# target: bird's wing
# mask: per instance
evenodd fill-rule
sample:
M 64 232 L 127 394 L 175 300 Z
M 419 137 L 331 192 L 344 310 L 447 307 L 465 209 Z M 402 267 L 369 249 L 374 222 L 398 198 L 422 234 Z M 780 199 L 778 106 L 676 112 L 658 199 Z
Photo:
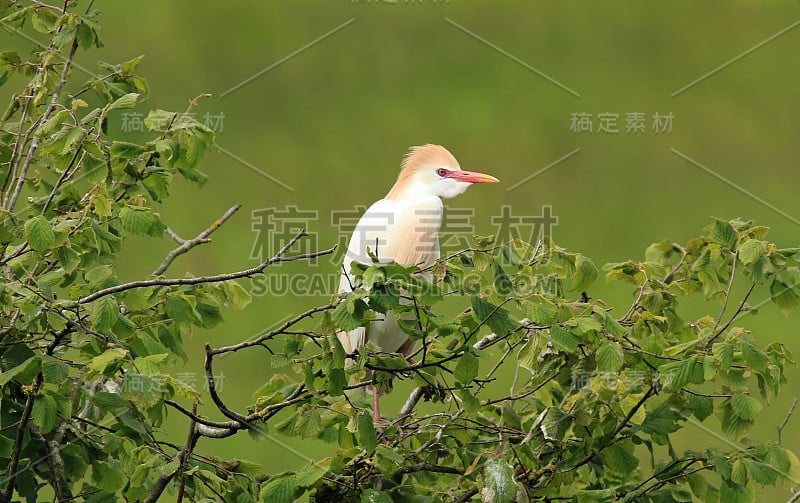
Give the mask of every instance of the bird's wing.
M 392 230 L 396 225 L 397 215 L 402 206 L 395 201 L 382 199 L 378 201 L 368 208 L 357 224 L 352 234 L 343 261 L 339 289 L 339 293 L 352 291 L 354 278 L 350 273 L 351 263 L 355 261 L 364 264 L 370 264 L 372 260 L 367 250 L 371 253 L 378 256 L 380 260 L 392 260 L 386 257 L 386 252 L 385 248 L 388 236 L 393 234 Z
M 441 224 L 442 212 L 441 200 L 437 197 L 429 197 L 407 202 L 382 199 L 373 204 L 365 213 L 357 224 L 350 241 L 341 273 L 339 293 L 352 291 L 353 278 L 350 272 L 350 264 L 354 261 L 367 264 L 372 261 L 367 249 L 382 262 L 395 261 L 402 264 L 419 266 L 423 268 L 432 265 L 439 256 L 438 230 Z M 390 312 L 384 319 L 374 321 L 368 329 L 359 328 L 346 333 L 340 332 L 339 337 L 345 350 L 349 353 L 365 343 L 367 338 L 389 352 L 395 351 L 405 343 L 408 337 L 397 324 Z
M 367 249 L 372 253 L 383 255 L 383 246 L 390 231 L 396 220 L 399 205 L 395 201 L 387 200 L 379 200 L 368 208 L 357 224 L 351 236 L 340 271 L 339 293 L 344 293 L 352 291 L 354 287 L 354 278 L 350 271 L 352 262 L 368 264 L 372 262 Z M 366 342 L 367 332 L 367 327 L 360 327 L 347 332 L 338 332 L 338 336 L 345 351 L 349 354 Z

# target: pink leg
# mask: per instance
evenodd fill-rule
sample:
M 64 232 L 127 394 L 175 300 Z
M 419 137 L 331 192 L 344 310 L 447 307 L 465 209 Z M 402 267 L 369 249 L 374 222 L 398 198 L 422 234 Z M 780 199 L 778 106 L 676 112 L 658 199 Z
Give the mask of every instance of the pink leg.
M 374 422 L 376 423 L 380 422 L 381 418 L 379 406 L 379 401 L 378 390 L 377 386 L 373 386 L 373 400 Z

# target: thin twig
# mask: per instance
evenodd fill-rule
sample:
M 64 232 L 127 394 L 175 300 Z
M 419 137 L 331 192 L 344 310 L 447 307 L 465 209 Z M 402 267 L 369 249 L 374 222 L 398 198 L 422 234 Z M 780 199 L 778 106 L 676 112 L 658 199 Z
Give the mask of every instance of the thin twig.
M 662 278 L 661 282 L 666 284 L 670 282 L 670 281 L 674 275 L 683 264 L 688 254 L 687 250 L 678 244 L 676 243 L 672 243 L 673 249 L 680 251 L 682 255 L 678 262 L 674 265 L 670 271 Z
M 404 419 L 406 416 L 410 415 L 417 404 L 424 394 L 424 386 L 419 386 L 412 390 L 412 391 L 404 404 L 401 408 L 398 414 L 398 418 Z M 489 345 L 493 342 L 497 340 L 498 337 L 496 333 L 490 333 L 485 336 L 473 344 L 473 347 L 477 349 L 481 349 Z M 435 363 L 441 363 L 441 360 Z
M 59 81 L 52 95 L 47 108 L 39 120 L 42 124 L 47 121 L 56 104 L 67 79 L 67 75 L 72 64 L 72 61 L 79 45 L 77 36 L 75 36 L 68 55 L 64 63 L 64 66 Z M 38 135 L 33 137 L 23 164 L 18 176 L 16 185 L 6 210 L 12 212 L 24 184 L 34 153 L 38 147 L 39 139 Z
M 255 267 L 235 272 L 216 275 L 184 278 L 160 278 L 134 281 L 103 289 L 78 299 L 70 307 L 91 302 L 105 296 L 136 288 L 141 288 L 153 286 L 167 286 L 190 285 L 220 282 L 252 276 L 263 272 L 266 268 L 275 263 L 309 259 L 329 254 L 335 251 L 336 246 L 323 250 L 285 257 L 284 255 L 289 248 L 301 238 L 308 235 L 303 229 L 272 257 Z
M 782 432 L 785 427 L 793 414 L 798 404 L 798 399 L 799 398 L 795 397 L 784 419 L 781 424 L 777 428 L 777 444 L 781 446 L 782 438 Z
M 437 473 L 454 474 L 464 474 L 463 470 L 454 467 L 437 465 L 426 463 L 420 463 L 412 465 L 406 466 L 399 469 L 395 472 L 395 475 L 399 475 L 421 471 Z
M 706 348 L 710 348 L 714 340 L 715 340 L 729 328 L 730 326 L 743 311 L 746 304 L 755 287 L 755 283 L 752 283 L 749 288 L 745 295 L 741 301 L 737 309 L 725 325 L 723 326 L 715 333 L 712 336 L 706 344 Z
M 264 341 L 268 340 L 278 334 L 283 333 L 286 329 L 304 319 L 317 313 L 335 308 L 340 303 L 334 302 L 329 304 L 313 308 L 306 311 L 285 322 L 279 327 L 263 334 L 253 339 L 245 341 L 232 345 L 215 348 L 210 351 L 215 355 L 230 352 L 234 352 L 247 347 L 262 345 Z
M 711 330 L 711 334 L 715 333 L 727 308 L 728 302 L 731 294 L 732 288 L 734 282 L 738 252 L 734 252 L 732 259 L 730 277 L 728 283 L 727 288 L 724 294 L 723 304 L 721 309 Z
M 184 448 L 179 452 L 180 466 L 180 473 L 181 471 L 178 493 L 176 500 L 176 503 L 182 503 L 185 490 L 186 478 L 186 473 L 189 469 L 188 460 L 195 445 L 196 441 L 196 435 L 195 422 L 191 420 L 189 430 Z M 193 404 L 193 412 L 196 413 L 197 405 L 196 400 Z
M 54 185 L 43 206 L 41 213 L 43 215 L 45 214 L 61 185 L 76 172 L 80 167 L 88 151 L 78 148 L 68 164 Z M 94 128 L 91 128 L 87 133 L 87 135 L 92 133 Z M 80 160 L 76 160 L 79 154 L 81 154 Z M 72 170 L 73 165 L 76 167 Z
M 194 238 L 189 240 L 185 240 L 176 248 L 169 252 L 163 261 L 151 275 L 154 276 L 159 276 L 165 272 L 175 258 L 184 253 L 201 244 L 210 242 L 209 236 L 226 221 L 237 211 L 242 207 L 238 204 L 227 210 L 224 215 L 215 221 L 206 229 L 199 234 Z

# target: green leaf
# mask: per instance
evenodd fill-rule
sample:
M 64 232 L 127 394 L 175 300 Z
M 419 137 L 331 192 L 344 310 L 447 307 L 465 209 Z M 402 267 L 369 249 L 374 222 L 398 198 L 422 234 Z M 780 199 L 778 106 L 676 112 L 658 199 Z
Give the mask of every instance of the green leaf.
M 36 251 L 41 253 L 47 250 L 53 246 L 55 242 L 55 235 L 48 220 L 43 215 L 37 215 L 26 222 L 24 226 L 25 236 L 30 246 Z
M 102 265 L 86 270 L 84 273 L 84 279 L 91 284 L 97 284 L 113 276 L 113 268 L 109 265 Z
M 748 421 L 753 420 L 760 413 L 763 408 L 762 404 L 759 400 L 744 394 L 737 393 L 732 396 L 730 400 L 731 411 L 740 418 Z
M 690 383 L 698 384 L 703 382 L 704 378 L 703 367 L 702 365 L 697 364 L 696 358 L 693 357 L 682 360 L 667 363 L 658 368 L 662 385 L 665 390 L 675 391 Z
M 510 320 L 508 311 L 493 304 L 477 296 L 471 296 L 471 303 L 474 313 L 475 318 L 479 323 L 483 322 L 496 334 L 500 336 L 504 335 L 508 332 L 516 327 L 515 323 Z
M 202 302 L 198 302 L 196 309 L 196 313 L 200 316 L 200 325 L 204 328 L 212 328 L 222 322 L 223 320 L 220 306 L 215 303 Z
M 271 480 L 263 484 L 260 493 L 260 498 L 263 503 L 293 503 L 295 499 L 295 486 L 293 478 L 288 476 L 282 476 L 282 477 Z
M 800 296 L 798 293 L 798 285 L 796 284 L 787 285 L 776 278 L 771 282 L 770 289 L 771 299 L 773 303 L 775 303 L 781 311 L 785 314 L 800 304 Z
M 156 375 L 162 373 L 162 369 L 160 364 L 167 360 L 168 356 L 165 352 L 161 354 L 157 354 L 145 356 L 142 356 L 134 358 L 134 365 L 138 372 L 147 375 Z
M 709 235 L 710 239 L 715 243 L 722 245 L 734 251 L 738 237 L 736 232 L 730 223 L 716 218 Z
M 475 377 L 477 377 L 479 369 L 479 359 L 474 355 L 472 353 L 466 352 L 460 358 L 454 370 L 454 378 L 459 382 L 465 385 L 470 384 Z
M 742 456 L 741 461 L 750 477 L 756 482 L 763 485 L 772 485 L 776 482 L 778 474 L 775 470 L 775 467 L 769 465 L 760 460 L 746 456 Z
M 576 335 L 583 335 L 594 332 L 595 333 L 602 330 L 602 326 L 598 320 L 592 317 L 586 316 L 581 316 L 568 321 L 568 322 L 564 324 L 575 327 L 573 331 Z
M 96 35 L 94 31 L 89 26 L 84 23 L 82 23 L 77 26 L 76 35 L 77 40 L 80 47 L 85 50 L 89 48 L 95 43 L 96 39 Z
M 109 153 L 113 158 L 133 159 L 140 155 L 146 151 L 145 147 L 134 143 L 114 141 L 109 148 Z
M 40 137 L 46 136 L 56 129 L 57 127 L 62 125 L 70 116 L 70 110 L 62 109 L 55 113 L 35 131 L 35 136 Z
M 144 235 L 157 236 L 161 234 L 165 228 L 156 214 L 149 208 L 136 206 L 126 205 L 119 213 L 124 228 L 132 234 L 137 235 Z
M 541 325 L 550 325 L 555 321 L 558 310 L 555 304 L 546 298 L 539 296 L 533 296 L 528 304 L 526 313 L 528 317 L 534 324 Z
M 508 463 L 502 460 L 490 459 L 485 463 L 484 470 L 484 479 L 483 488 L 481 492 L 481 501 L 484 503 L 506 503 L 515 500 L 516 494 L 516 484 L 514 480 L 514 476 L 513 467 Z
M 114 492 L 122 488 L 125 484 L 127 480 L 126 476 L 119 470 L 108 463 L 96 461 L 92 465 L 92 479 L 97 486 L 110 492 Z
M 68 376 L 69 368 L 65 363 L 58 359 L 48 355 L 42 355 L 42 362 L 41 369 L 46 383 L 59 384 Z
M 597 351 L 596 356 L 597 368 L 602 371 L 611 372 L 615 372 L 621 369 L 624 359 L 624 355 L 621 345 L 615 342 L 608 340 L 604 340 Z
M 572 286 L 571 291 L 584 291 L 596 280 L 599 275 L 599 271 L 593 262 L 587 257 L 581 254 L 577 254 L 575 262 L 575 272 L 572 281 Z
M 328 384 L 327 391 L 332 396 L 337 396 L 341 395 L 348 384 L 348 380 L 345 371 L 341 368 L 332 368 L 328 375 Z
M 356 419 L 356 431 L 358 443 L 369 452 L 373 452 L 377 444 L 377 435 L 374 427 L 373 418 L 368 414 L 364 412 L 358 412 Z
M 252 302 L 252 296 L 243 286 L 236 281 L 231 281 L 224 284 L 227 292 L 227 297 L 232 307 L 237 310 L 241 310 L 243 309 Z
M 130 403 L 117 393 L 102 391 L 100 391 L 89 397 L 91 403 L 96 406 L 114 413 L 120 410 L 126 410 L 130 407 Z
M 56 423 L 57 419 L 57 404 L 54 398 L 50 395 L 44 394 L 36 397 L 32 407 L 31 416 L 35 424 L 42 430 L 42 434 L 47 434 L 52 430 Z
M 130 109 L 135 106 L 140 95 L 137 93 L 129 93 L 122 96 L 109 105 L 109 109 Z
M 720 488 L 719 501 L 726 503 L 751 503 L 755 501 L 755 497 L 753 487 L 750 485 L 739 486 L 727 480 L 724 480 Z
M 713 413 L 713 400 L 708 397 L 695 395 L 690 393 L 686 393 L 686 398 L 694 416 L 700 421 L 703 421 Z
M 325 466 L 320 466 L 316 462 L 310 466 L 305 467 L 303 470 L 294 475 L 294 483 L 296 487 L 304 488 L 312 486 L 329 471 Z
M 736 459 L 731 465 L 731 481 L 738 485 L 742 485 L 746 484 L 748 479 L 747 472 L 745 465 L 742 463 L 741 459 Z
M 41 359 L 37 356 L 29 358 L 18 365 L 4 372 L 0 373 L 0 386 L 4 386 L 12 380 L 25 384 L 31 383 L 40 370 L 41 366 Z
M 537 337 L 530 337 L 520 351 L 518 357 L 517 363 L 522 367 L 532 373 L 541 365 L 538 361 L 539 351 L 539 343 Z
M 115 325 L 120 315 L 119 311 L 119 307 L 116 301 L 112 295 L 107 295 L 94 301 L 90 314 L 90 318 L 95 330 L 100 331 L 108 330 Z
M 108 349 L 99 355 L 93 358 L 87 365 L 88 368 L 100 373 L 104 373 L 108 365 L 126 357 L 127 352 L 124 348 L 114 348 Z
M 766 253 L 767 247 L 764 241 L 754 239 L 750 239 L 743 242 L 739 248 L 738 254 L 741 261 L 745 264 L 750 264 L 761 258 Z
M 113 492 L 109 492 L 100 490 L 100 491 L 95 492 L 90 496 L 86 498 L 84 503 L 114 503 L 118 502 L 118 496 Z
M 573 334 L 558 325 L 553 325 L 550 330 L 551 335 L 550 339 L 554 347 L 560 350 L 571 354 L 577 350 L 579 341 Z
M 457 389 L 455 392 L 457 396 L 461 401 L 461 405 L 465 411 L 469 413 L 473 413 L 480 409 L 480 401 L 470 389 L 462 388 L 464 389 Z
M 319 411 L 313 407 L 305 407 L 298 409 L 296 421 L 294 425 L 294 434 L 303 438 L 311 438 L 316 436 L 321 430 L 321 419 Z
M 190 323 L 197 320 L 197 316 L 192 306 L 184 296 L 179 294 L 168 295 L 165 302 L 165 310 L 167 315 L 176 322 Z
M 639 461 L 637 457 L 633 454 L 633 444 L 629 442 L 623 443 L 614 443 L 603 451 L 603 464 L 616 474 L 625 475 L 630 473 L 637 468 Z
M 345 299 L 335 308 L 332 315 L 332 319 L 337 327 L 345 331 L 353 330 L 361 326 L 365 319 L 365 316 L 369 309 L 366 303 L 360 299 Z
M 662 434 L 668 434 L 676 431 L 680 429 L 679 420 L 683 420 L 683 416 L 670 408 L 669 403 L 665 401 L 654 409 L 648 412 L 641 426 L 643 430 L 649 433 Z

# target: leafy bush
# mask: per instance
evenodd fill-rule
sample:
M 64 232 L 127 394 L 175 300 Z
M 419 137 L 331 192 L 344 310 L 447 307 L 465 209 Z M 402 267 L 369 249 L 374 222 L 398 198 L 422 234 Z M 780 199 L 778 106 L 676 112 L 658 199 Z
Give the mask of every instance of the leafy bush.
M 198 245 L 239 208 L 235 206 L 196 238 L 184 241 L 168 229 L 156 210 L 176 177 L 202 184 L 208 179 L 198 168 L 205 151 L 214 149 L 214 133 L 186 112 L 150 111 L 144 122 L 152 138 L 143 144 L 114 141 L 106 133 L 114 111 L 136 107 L 148 96 L 147 82 L 136 73 L 141 57 L 118 65 L 100 63 L 101 74 L 67 93 L 74 53 L 101 45 L 96 13 L 12 1 L 0 3 L 0 24 L 14 32 L 28 24 L 51 39 L 49 45 L 24 57 L 11 51 L 0 52 L 0 84 L 14 75 L 29 79 L 2 116 L 0 155 L 4 168 L 0 217 L 0 264 L 5 278 L 0 287 L 0 469 L 0 502 L 18 497 L 33 503 L 53 492 L 57 501 L 156 501 L 167 489 L 194 500 L 291 502 L 302 496 L 320 501 L 606 501 L 754 501 L 756 485 L 796 484 L 800 475 L 798 458 L 778 441 L 761 443 L 747 437 L 762 409 L 780 391 L 791 356 L 781 342 L 760 346 L 741 320 L 758 309 L 748 303 L 755 286 L 764 285 L 780 309 L 794 308 L 800 298 L 799 249 L 782 249 L 766 240 L 767 229 L 751 222 L 714 220 L 705 234 L 684 244 L 661 242 L 647 248 L 645 259 L 606 265 L 606 280 L 630 283 L 634 301 L 621 309 L 589 295 L 600 273 L 589 258 L 545 241 L 500 243 L 477 238 L 474 248 L 449 256 L 433 267 L 434 284 L 423 282 L 416 269 L 395 264 L 353 265 L 359 289 L 297 316 L 276 329 L 234 346 L 206 347 L 205 367 L 213 406 L 200 403 L 201 393 L 171 373 L 193 327 L 214 328 L 225 310 L 245 308 L 251 297 L 235 280 L 260 274 L 278 262 L 311 258 L 331 252 L 293 253 L 302 232 L 257 267 L 213 276 L 164 276 L 175 257 Z M 335 452 L 298 472 L 270 473 L 245 460 L 222 460 L 196 451 L 198 438 L 221 439 L 247 430 L 256 438 L 268 428 L 284 435 L 325 440 Z M 214 357 L 266 346 L 276 373 L 257 392 L 247 413 L 228 409 L 214 384 Z M 418 347 L 413 363 L 370 346 L 346 355 L 335 333 L 364 325 L 391 308 Z M 115 265 L 129 235 L 160 238 L 167 234 L 179 243 L 150 277 L 126 283 L 117 278 Z M 361 390 L 375 382 L 389 393 L 400 378 L 417 385 L 395 418 L 376 426 Z M 730 448 L 696 446 L 678 453 L 671 438 L 691 422 L 697 428 L 718 421 Z M 159 429 L 167 413 L 185 416 L 188 433 L 184 446 L 166 443 Z M 681 299 L 702 295 L 711 314 L 697 318 L 682 313 Z M 746 291 L 737 296 L 736 280 Z

